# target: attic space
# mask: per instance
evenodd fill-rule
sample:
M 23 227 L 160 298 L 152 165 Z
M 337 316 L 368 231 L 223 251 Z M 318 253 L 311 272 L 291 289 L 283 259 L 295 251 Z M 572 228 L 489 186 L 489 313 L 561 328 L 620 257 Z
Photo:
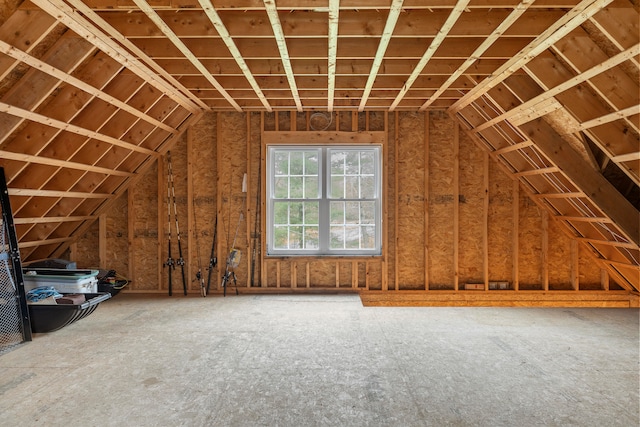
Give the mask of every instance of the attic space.
M 126 293 L 168 293 L 167 264 L 184 270 L 185 279 L 173 280 L 189 294 L 202 292 L 197 278 L 207 274 L 213 253 L 220 262 L 212 271 L 214 293 L 222 291 L 220 282 L 232 249 L 240 258 L 233 271 L 240 292 L 349 291 L 371 296 L 370 303 L 391 304 L 404 298 L 426 304 L 552 304 L 586 298 L 598 305 L 637 304 L 640 275 L 638 191 L 640 180 L 638 2 L 626 0 L 540 1 L 294 0 L 282 1 L 180 0 L 17 0 L 3 3 L 0 13 L 0 165 L 5 169 L 22 263 L 62 258 L 76 262 L 78 267 L 114 270 L 130 281 Z M 272 192 L 277 178 L 268 157 L 270 146 L 295 146 L 294 157 L 315 147 L 376 147 L 376 176 L 343 176 L 345 180 L 375 180 L 375 199 L 349 199 L 346 192 L 314 203 L 309 198 L 280 200 Z M 307 212 L 304 222 L 290 212 L 302 205 L 310 211 L 321 205 L 319 220 Z M 342 251 L 321 252 L 330 245 L 342 245 Z M 333 169 L 319 177 L 334 183 Z M 366 220 L 363 211 L 372 207 L 376 215 Z M 278 213 L 287 205 L 287 221 Z
M 0 2 L 0 407 L 3 425 L 225 425 L 416 425 L 638 425 L 640 266 L 640 6 L 637 0 L 5 0 Z M 43 331 L 36 312 L 68 314 L 54 330 Z M 84 280 L 88 291 L 59 292 L 63 275 Z M 57 285 L 29 293 L 44 275 Z

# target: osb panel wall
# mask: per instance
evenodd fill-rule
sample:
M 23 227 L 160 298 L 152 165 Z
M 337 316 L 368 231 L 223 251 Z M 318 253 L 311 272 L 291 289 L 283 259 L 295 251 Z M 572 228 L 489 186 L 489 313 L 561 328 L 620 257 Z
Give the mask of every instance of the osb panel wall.
M 187 284 L 190 293 L 199 293 L 199 285 L 194 279 L 199 267 L 206 280 L 216 217 L 218 267 L 213 271 L 211 288 L 218 289 L 227 256 L 235 236 L 235 247 L 242 252 L 242 261 L 236 271 L 239 287 L 251 286 L 253 269 L 253 286 L 263 288 L 371 289 L 408 290 L 464 289 L 466 283 L 488 286 L 492 282 L 508 282 L 512 289 L 601 289 L 601 271 L 541 210 L 511 178 L 462 132 L 457 132 L 455 122 L 444 112 L 433 111 L 426 114 L 408 113 L 339 113 L 332 116 L 306 113 L 213 113 L 204 115 L 171 150 Z M 384 160 L 387 234 L 383 257 L 366 259 L 270 258 L 263 253 L 264 235 L 260 222 L 256 223 L 260 187 L 264 188 L 261 156 L 263 131 L 311 131 L 321 126 L 345 132 L 357 130 L 386 131 L 387 139 Z M 75 254 L 80 264 L 96 265 L 100 238 L 106 239 L 106 266 L 131 275 L 130 291 L 167 293 L 168 270 L 161 265 L 166 261 L 168 236 L 166 156 L 141 179 L 128 196 L 114 205 L 107 215 L 106 236 L 101 236 L 97 224 L 77 244 Z M 182 285 L 178 266 L 173 276 L 174 295 L 181 295 Z M 174 225 L 173 221 L 173 257 L 178 258 Z M 247 186 L 243 192 L 243 181 L 245 173 Z

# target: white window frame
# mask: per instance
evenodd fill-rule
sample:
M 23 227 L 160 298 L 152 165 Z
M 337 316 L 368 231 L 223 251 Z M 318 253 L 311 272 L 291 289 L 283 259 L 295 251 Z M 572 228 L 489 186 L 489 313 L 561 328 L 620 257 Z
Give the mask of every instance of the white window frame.
M 356 145 L 314 145 L 273 144 L 267 146 L 266 155 L 266 229 L 267 233 L 266 248 L 268 256 L 379 256 L 382 252 L 382 163 L 383 150 L 381 145 L 376 144 Z M 275 235 L 274 218 L 274 202 L 288 200 L 292 202 L 318 200 L 319 204 L 319 247 L 315 249 L 296 248 L 292 249 L 275 249 L 274 244 Z M 329 157 L 332 151 L 371 151 L 374 156 L 374 193 L 372 198 L 331 198 L 328 192 L 331 187 L 331 168 Z M 373 224 L 375 228 L 374 248 L 350 248 L 332 249 L 330 242 L 330 205 L 331 201 L 342 202 L 366 202 L 371 201 L 374 205 L 374 217 Z M 275 198 L 275 153 L 283 151 L 314 151 L 318 153 L 319 162 L 318 167 L 318 178 L 319 186 L 317 199 L 294 198 Z

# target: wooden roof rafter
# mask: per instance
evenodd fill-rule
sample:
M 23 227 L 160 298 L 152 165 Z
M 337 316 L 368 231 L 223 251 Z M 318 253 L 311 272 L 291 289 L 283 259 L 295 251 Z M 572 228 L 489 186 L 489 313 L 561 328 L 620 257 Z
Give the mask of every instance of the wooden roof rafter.
M 443 85 L 420 107 L 419 111 L 424 111 L 438 99 L 460 76 L 472 66 L 491 45 L 528 10 L 535 0 L 522 0 L 509 15 L 474 51 L 456 71 L 452 73 Z
M 154 9 L 149 4 L 146 0 L 133 0 L 138 7 L 152 20 L 165 35 L 180 51 L 202 74 L 209 83 L 220 92 L 227 101 L 237 111 L 243 111 L 237 103 L 228 93 L 224 87 L 214 78 L 206 67 L 202 63 L 166 23 L 162 19 Z
M 640 43 L 593 67 L 554 87 L 547 88 L 543 93 L 501 114 L 474 128 L 474 132 L 479 132 L 502 121 L 510 119 L 528 109 L 539 109 L 539 104 L 546 101 L 563 92 L 578 85 L 599 74 L 619 65 L 624 62 L 640 54 Z
M 199 111 L 192 99 L 184 95 L 166 81 L 158 77 L 157 74 L 100 30 L 91 22 L 73 10 L 62 0 L 30 0 L 35 4 L 82 37 L 86 39 L 114 59 L 124 65 L 166 95 L 174 100 L 193 113 Z M 86 11 L 88 8 L 78 0 L 68 0 L 75 6 L 82 5 L 80 10 Z
M 284 33 L 276 5 L 275 0 L 263 0 L 265 8 L 271 24 L 282 62 L 297 111 L 302 113 L 303 109 L 295 77 L 293 70 L 289 53 L 286 42 Z
M 337 60 L 338 30 L 339 18 L 340 0 L 329 0 L 328 19 L 328 56 L 327 65 L 328 69 L 327 98 L 327 108 L 328 112 L 332 112 L 334 107 L 335 85 Z
M 159 121 L 148 115 L 137 110 L 125 103 L 101 90 L 94 87 L 73 76 L 34 57 L 0 40 L 0 52 L 5 54 L 53 77 L 70 84 L 94 96 L 118 107 L 170 133 L 176 133 L 176 130 Z
M 376 52 L 361 99 L 358 111 L 362 112 L 366 105 L 384 58 L 385 54 L 393 33 L 403 6 L 404 0 L 394 0 L 392 1 L 383 32 L 378 45 Z
M 413 71 L 390 106 L 388 111 L 393 111 L 398 105 L 417 79 L 424 69 L 429 61 L 440 46 L 457 21 L 467 8 L 467 7 L 471 0 L 458 0 L 454 8 L 438 33 L 426 50 Z
M 548 48 L 552 45 L 613 1 L 614 0 L 583 0 L 579 5 L 575 7 L 530 43 L 511 59 L 504 64 L 489 78 L 483 80 L 450 107 L 449 112 L 455 114 L 483 94 L 503 81 L 526 64 L 538 54 Z
M 74 133 L 105 142 L 134 151 L 146 154 L 152 156 L 157 156 L 156 152 L 152 150 L 132 144 L 124 142 L 118 139 L 86 129 L 58 120 L 33 112 L 16 107 L 0 102 L 0 111 L 12 115 L 23 118 L 49 126 L 65 131 Z
M 220 17 L 210 0 L 198 0 L 204 11 L 216 29 L 247 80 L 267 111 L 271 112 L 272 109 L 267 99 L 248 66 L 241 53 L 237 47 Z

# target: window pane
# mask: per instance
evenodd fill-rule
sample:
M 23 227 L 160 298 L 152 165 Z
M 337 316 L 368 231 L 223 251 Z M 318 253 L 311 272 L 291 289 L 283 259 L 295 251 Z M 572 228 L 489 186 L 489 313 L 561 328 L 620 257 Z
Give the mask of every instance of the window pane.
M 287 152 L 276 151 L 274 157 L 274 167 L 276 176 L 281 175 L 289 175 L 288 163 L 289 165 L 289 153 Z
M 360 158 L 360 173 L 364 175 L 373 175 L 375 172 L 375 157 L 373 151 L 362 151 Z
M 359 249 L 360 245 L 360 226 L 345 226 L 345 248 L 350 249 Z
M 315 227 L 311 226 L 307 226 L 305 229 L 305 246 L 304 244 L 305 249 L 319 249 L 319 229 L 316 225 Z
M 305 202 L 304 205 L 305 224 L 310 225 L 315 225 L 319 224 L 319 202 Z
M 288 196 L 288 178 L 286 177 L 277 177 L 275 178 L 274 193 L 274 198 L 282 199 L 283 198 L 287 198 Z
M 304 178 L 305 182 L 305 187 L 304 191 L 305 191 L 304 197 L 307 198 L 311 198 L 315 199 L 319 197 L 318 186 L 318 178 L 316 177 L 310 177 L 308 176 Z
M 344 248 L 344 226 L 330 226 L 330 249 L 340 249 Z
M 289 171 L 290 175 L 303 175 L 304 153 L 302 152 L 291 152 L 290 159 L 290 169 Z
M 344 177 L 342 176 L 332 176 L 331 179 L 331 192 L 330 197 L 333 198 L 344 198 Z
M 293 202 L 295 203 L 290 203 L 289 208 L 289 224 L 303 224 L 303 204 L 299 202 Z
M 288 225 L 288 202 L 274 202 L 274 224 L 281 225 Z
M 373 249 L 376 247 L 375 242 L 375 226 L 362 226 L 361 229 L 362 236 L 361 243 L 361 249 Z
M 363 176 L 360 180 L 360 197 L 363 198 L 370 199 L 375 198 L 375 178 L 372 176 Z
M 359 198 L 359 178 L 356 176 L 345 176 L 345 198 Z
M 330 220 L 331 224 L 344 224 L 344 220 L 345 202 L 336 202 L 332 201 L 330 204 Z
M 318 175 L 318 157 L 317 152 L 305 152 L 305 175 Z
M 288 249 L 288 226 L 274 226 L 274 240 L 273 244 L 275 249 Z
M 360 202 L 360 224 L 375 224 L 375 202 Z
M 288 249 L 299 249 L 303 248 L 303 240 L 302 242 L 303 234 L 303 227 L 298 226 L 296 227 L 290 227 L 289 234 L 289 245 Z
M 331 151 L 331 160 L 330 158 L 331 166 L 331 175 L 344 175 L 344 162 L 345 156 L 343 152 Z
M 350 224 L 358 224 L 360 215 L 359 213 L 360 207 L 360 202 L 346 202 L 346 208 L 345 223 Z
M 359 174 L 359 162 L 360 152 L 349 151 L 344 153 L 346 158 L 345 163 L 345 174 L 350 175 L 355 175 Z
M 303 198 L 304 194 L 303 189 L 303 177 L 297 177 L 293 176 L 289 179 L 290 185 L 290 198 Z

